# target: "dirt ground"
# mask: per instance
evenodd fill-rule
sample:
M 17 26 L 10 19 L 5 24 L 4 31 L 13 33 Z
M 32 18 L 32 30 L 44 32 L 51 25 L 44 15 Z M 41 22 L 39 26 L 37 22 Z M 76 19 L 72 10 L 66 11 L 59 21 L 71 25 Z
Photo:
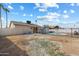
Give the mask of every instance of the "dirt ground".
M 34 38 L 48 38 L 50 40 L 56 41 L 61 43 L 63 47 L 62 50 L 62 52 L 63 50 L 66 55 L 74 56 L 77 55 L 75 56 L 79 55 L 79 38 L 74 38 L 66 36 L 55 36 L 51 35 L 37 34 L 32 34 L 30 35 L 20 35 L 10 36 L 4 37 L 0 37 L 0 55 L 3 55 L 1 56 L 5 55 L 8 56 L 6 55 L 17 56 L 17 55 L 22 56 L 20 55 L 25 56 L 26 55 L 27 56 L 28 55 L 26 51 L 25 52 L 25 47 L 23 47 L 23 46 L 18 44 L 18 42 L 25 40 L 28 40 L 26 41 L 31 40 Z

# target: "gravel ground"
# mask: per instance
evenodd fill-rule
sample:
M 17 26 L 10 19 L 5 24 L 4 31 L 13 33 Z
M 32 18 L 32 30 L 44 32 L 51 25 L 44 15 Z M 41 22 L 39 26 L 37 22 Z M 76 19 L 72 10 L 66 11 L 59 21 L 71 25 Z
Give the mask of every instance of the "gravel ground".
M 54 55 L 52 56 L 57 55 L 64 55 L 61 51 L 60 53 L 60 48 L 62 48 L 62 45 L 59 45 L 61 44 L 55 41 L 51 41 L 47 39 L 43 39 L 45 38 L 41 39 L 35 39 L 28 42 L 29 44 L 28 43 L 29 50 L 28 48 L 27 54 L 33 56 L 49 56 Z
M 27 43 L 29 41 L 29 42 L 32 42 L 33 38 L 35 39 L 39 38 L 38 41 L 39 39 L 43 39 L 44 38 L 44 39 L 47 39 L 52 41 L 55 41 L 59 43 L 61 43 L 60 46 L 62 46 L 62 48 L 61 51 L 64 51 L 64 52 L 66 55 L 79 55 L 79 38 L 68 37 L 68 36 L 52 36 L 52 35 L 46 35 L 44 34 L 42 35 L 42 34 L 31 34 L 31 35 L 15 35 L 15 36 L 0 37 L 0 55 L 4 55 L 8 53 L 8 55 L 13 55 L 13 56 L 16 55 L 17 56 L 17 55 L 29 55 L 27 54 L 28 52 L 29 47 L 31 47 L 32 43 L 30 43 L 30 46 L 28 46 L 29 43 Z M 19 42 L 24 42 L 24 43 L 19 43 Z M 42 50 L 42 51 L 45 51 L 45 50 Z M 47 55 L 49 54 L 46 53 Z M 34 40 L 33 42 L 35 42 Z M 25 41 L 25 42 L 24 41 Z M 27 46 L 26 45 L 27 45 Z M 39 45 L 38 45 L 39 46 Z M 26 46 L 26 47 L 25 47 Z M 38 51 L 39 51 L 39 50 Z M 44 54 L 43 55 L 44 55 Z

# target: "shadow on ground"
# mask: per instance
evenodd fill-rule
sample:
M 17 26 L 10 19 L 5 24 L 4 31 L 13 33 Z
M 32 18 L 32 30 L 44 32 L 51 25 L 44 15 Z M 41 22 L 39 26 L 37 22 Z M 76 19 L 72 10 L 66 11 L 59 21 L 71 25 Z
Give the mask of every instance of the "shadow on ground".
M 28 56 L 25 51 L 22 50 L 16 45 L 7 38 L 5 37 L 0 37 L 0 56 Z

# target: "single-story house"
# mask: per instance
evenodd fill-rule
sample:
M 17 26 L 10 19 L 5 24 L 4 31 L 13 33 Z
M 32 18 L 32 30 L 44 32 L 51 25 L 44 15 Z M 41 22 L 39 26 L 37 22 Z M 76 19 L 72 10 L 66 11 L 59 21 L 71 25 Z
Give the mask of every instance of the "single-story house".
M 42 27 L 38 25 L 30 23 L 30 24 L 22 22 L 12 21 L 11 20 L 9 27 L 10 29 L 17 28 L 22 28 L 20 29 L 24 28 L 31 29 L 33 32 L 34 33 L 40 32 Z

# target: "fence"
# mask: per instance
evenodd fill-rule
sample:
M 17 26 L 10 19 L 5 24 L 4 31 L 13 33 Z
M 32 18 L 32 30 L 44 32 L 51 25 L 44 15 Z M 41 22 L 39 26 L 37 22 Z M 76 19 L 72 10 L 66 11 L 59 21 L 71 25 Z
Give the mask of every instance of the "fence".
M 32 33 L 33 31 L 32 30 L 27 28 L 28 29 L 25 29 L 21 28 L 23 29 L 19 28 L 10 29 L 8 28 L 2 28 L 4 29 L 0 29 L 0 36 L 11 35 L 24 34 Z
M 59 29 L 50 29 L 50 31 L 57 33 L 57 35 L 66 35 L 64 34 L 68 35 L 72 35 L 70 36 L 75 35 L 79 35 L 79 28 L 61 28 Z M 62 33 L 63 34 L 61 34 L 61 33 Z M 54 35 L 54 34 L 53 33 L 53 35 Z

